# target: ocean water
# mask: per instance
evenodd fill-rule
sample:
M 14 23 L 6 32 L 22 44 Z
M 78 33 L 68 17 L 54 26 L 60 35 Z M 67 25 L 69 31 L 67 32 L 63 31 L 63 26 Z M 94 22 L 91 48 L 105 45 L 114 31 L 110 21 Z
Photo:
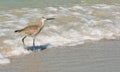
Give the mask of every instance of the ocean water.
M 84 0 L 8 0 L 0 0 L 0 32 L 1 30 L 0 37 L 0 64 L 5 64 L 10 63 L 10 60 L 6 57 L 13 56 L 29 54 L 32 51 L 29 51 L 23 48 L 22 42 L 21 40 L 23 36 L 18 34 L 14 33 L 15 30 L 23 28 L 28 25 L 39 23 L 39 18 L 44 16 L 44 17 L 48 18 L 53 17 L 56 19 L 52 21 L 47 21 L 45 22 L 45 26 L 41 33 L 37 36 L 36 41 L 36 45 L 38 46 L 47 44 L 51 45 L 47 48 L 51 48 L 61 46 L 72 46 L 86 43 L 86 41 L 98 41 L 102 39 L 108 39 L 106 40 L 113 39 L 118 39 L 120 36 L 120 1 L 118 0 L 88 0 L 90 1 Z M 25 42 L 27 46 L 32 46 L 32 37 L 31 39 L 30 37 L 25 39 Z

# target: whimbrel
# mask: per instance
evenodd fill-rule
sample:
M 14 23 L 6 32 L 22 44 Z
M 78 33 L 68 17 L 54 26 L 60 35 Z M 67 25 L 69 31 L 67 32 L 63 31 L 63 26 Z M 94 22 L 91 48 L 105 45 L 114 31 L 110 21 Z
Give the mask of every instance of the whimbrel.
M 40 23 L 39 24 L 31 25 L 28 26 L 22 29 L 14 31 L 16 32 L 14 33 L 20 33 L 20 34 L 25 36 L 22 38 L 22 42 L 25 48 L 25 46 L 24 40 L 27 36 L 31 36 L 33 39 L 33 46 L 35 46 L 35 39 L 36 37 L 40 32 L 43 28 L 44 26 L 44 21 L 49 20 L 53 20 L 55 18 L 47 18 L 41 17 L 40 19 Z

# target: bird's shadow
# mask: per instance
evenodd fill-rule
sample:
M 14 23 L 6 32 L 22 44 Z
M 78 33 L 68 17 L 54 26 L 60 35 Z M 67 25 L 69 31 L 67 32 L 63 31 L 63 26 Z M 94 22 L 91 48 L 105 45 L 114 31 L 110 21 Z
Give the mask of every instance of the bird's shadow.
M 30 51 L 32 51 L 43 50 L 47 49 L 47 48 L 50 44 L 48 42 L 47 44 L 36 46 L 31 46 L 24 48 Z

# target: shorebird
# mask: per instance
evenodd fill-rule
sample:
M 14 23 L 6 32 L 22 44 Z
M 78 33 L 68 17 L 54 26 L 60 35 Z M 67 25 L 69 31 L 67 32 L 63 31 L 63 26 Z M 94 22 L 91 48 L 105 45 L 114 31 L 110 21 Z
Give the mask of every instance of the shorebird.
M 35 40 L 36 36 L 40 33 L 44 26 L 44 22 L 47 20 L 53 20 L 55 18 L 46 18 L 42 17 L 41 16 L 40 21 L 38 24 L 30 25 L 24 28 L 19 30 L 15 30 L 15 33 L 18 33 L 25 36 L 22 38 L 22 42 L 25 48 L 25 46 L 24 39 L 29 36 L 31 36 L 33 39 L 33 46 L 35 46 Z

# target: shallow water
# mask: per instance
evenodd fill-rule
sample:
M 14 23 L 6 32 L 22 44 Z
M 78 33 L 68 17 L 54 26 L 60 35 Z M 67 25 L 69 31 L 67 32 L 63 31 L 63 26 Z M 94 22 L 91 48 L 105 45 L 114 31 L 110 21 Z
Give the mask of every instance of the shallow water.
M 22 44 L 21 39 L 23 36 L 14 33 L 15 30 L 20 29 L 28 25 L 35 24 L 39 22 L 39 18 L 43 16 L 47 18 L 52 17 L 57 18 L 54 20 L 45 22 L 45 26 L 41 33 L 37 36 L 36 45 L 40 46 L 38 45 L 50 44 L 49 48 L 50 47 L 67 46 L 73 46 L 79 44 L 83 44 L 87 41 L 97 41 L 103 39 L 115 39 L 119 37 L 120 35 L 120 2 L 115 0 L 111 2 L 107 1 L 99 1 L 99 0 L 95 2 L 91 0 L 91 1 L 86 2 L 85 0 L 84 1 L 74 0 L 70 0 L 69 2 L 65 0 L 66 1 L 58 1 L 54 0 L 48 1 L 49 0 L 41 1 L 35 0 L 28 2 L 28 0 L 20 1 L 11 0 L 11 2 L 8 2 L 5 0 L 0 2 L 4 4 L 0 4 L 1 5 L 0 18 L 0 32 L 1 30 L 0 37 L 0 54 L 3 55 L 1 58 L 11 56 L 25 54 L 30 52 L 24 49 Z M 28 38 L 24 40 L 27 46 L 32 46 L 32 38 Z M 14 4 L 15 6 L 12 5 Z

